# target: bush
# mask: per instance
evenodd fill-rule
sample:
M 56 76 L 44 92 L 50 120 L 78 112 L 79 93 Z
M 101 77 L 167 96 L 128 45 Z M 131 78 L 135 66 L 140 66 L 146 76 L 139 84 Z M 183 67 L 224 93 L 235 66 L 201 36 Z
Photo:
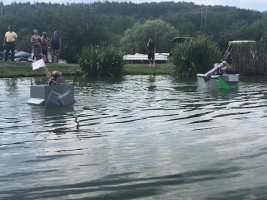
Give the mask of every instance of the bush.
M 90 46 L 83 49 L 81 55 L 79 59 L 79 64 L 86 76 L 95 77 L 100 77 L 113 76 L 120 75 L 121 73 L 122 68 L 124 64 L 123 59 L 123 57 L 116 49 L 112 48 L 103 48 L 96 46 Z
M 213 67 L 213 64 L 220 61 L 221 54 L 218 48 L 216 43 L 212 42 L 206 38 L 204 37 L 200 37 L 193 39 L 177 45 L 173 50 L 172 53 L 172 62 L 174 63 L 175 67 L 175 74 L 179 76 L 194 76 L 198 73 L 205 73 Z

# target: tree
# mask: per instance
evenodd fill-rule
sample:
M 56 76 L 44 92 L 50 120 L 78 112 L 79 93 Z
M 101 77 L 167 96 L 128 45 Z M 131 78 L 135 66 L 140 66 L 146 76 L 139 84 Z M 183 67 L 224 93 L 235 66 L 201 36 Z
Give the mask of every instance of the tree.
M 128 53 L 145 53 L 146 51 L 146 45 L 148 37 L 152 37 L 154 40 L 156 44 L 156 51 L 159 52 L 169 52 L 171 47 L 171 39 L 177 35 L 177 32 L 174 27 L 169 24 L 166 22 L 160 19 L 155 19 L 157 20 L 148 20 L 143 23 L 137 22 L 139 23 L 134 24 L 133 27 L 125 31 L 124 35 L 121 40 L 122 47 L 125 52 Z
M 56 29 L 59 33 L 63 43 L 61 54 L 61 58 L 71 62 L 77 63 L 78 56 L 83 48 L 89 45 L 98 45 L 109 47 L 123 48 L 127 53 L 146 53 L 147 36 L 152 36 L 156 42 L 157 52 L 169 52 L 171 45 L 170 41 L 173 37 L 182 36 L 196 37 L 203 34 L 209 38 L 213 37 L 213 41 L 218 42 L 219 40 L 220 49 L 224 49 L 229 39 L 233 40 L 248 39 L 259 40 L 266 38 L 266 19 L 267 13 L 230 7 L 220 6 L 200 6 L 192 3 L 178 2 L 142 3 L 138 4 L 130 2 L 110 2 L 106 1 L 102 2 L 73 4 L 32 3 L 14 3 L 3 6 L 2 12 L 0 18 L 0 40 L 2 41 L 8 25 L 12 24 L 18 36 L 17 50 L 30 51 L 31 49 L 30 37 L 33 29 L 38 29 L 39 33 L 46 32 L 50 38 Z

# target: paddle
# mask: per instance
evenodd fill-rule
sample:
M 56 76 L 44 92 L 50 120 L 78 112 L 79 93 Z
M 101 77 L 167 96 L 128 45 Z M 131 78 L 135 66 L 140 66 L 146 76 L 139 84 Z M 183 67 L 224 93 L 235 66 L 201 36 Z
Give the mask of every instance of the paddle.
M 222 62 L 218 64 L 213 68 L 205 74 L 204 78 L 205 82 L 209 81 L 211 79 L 211 75 L 213 74 L 221 68 L 222 68 L 225 62 L 226 61 L 222 61 Z
M 211 75 L 215 72 L 220 70 L 220 68 L 222 68 L 224 64 L 226 64 L 228 68 L 229 66 L 226 60 L 228 60 L 230 55 L 231 55 L 232 51 L 233 50 L 231 45 L 230 44 L 227 48 L 227 49 L 224 54 L 222 60 L 221 58 L 221 63 L 218 64 L 212 69 L 205 74 L 204 79 L 205 82 L 209 81 L 211 79 Z
M 79 70 L 77 70 L 75 76 L 71 85 L 73 85 L 74 86 L 76 82 L 77 78 L 79 74 Z
M 232 51 L 232 47 L 230 44 L 225 52 L 223 57 L 221 61 L 226 60 L 228 60 L 230 55 L 231 55 Z

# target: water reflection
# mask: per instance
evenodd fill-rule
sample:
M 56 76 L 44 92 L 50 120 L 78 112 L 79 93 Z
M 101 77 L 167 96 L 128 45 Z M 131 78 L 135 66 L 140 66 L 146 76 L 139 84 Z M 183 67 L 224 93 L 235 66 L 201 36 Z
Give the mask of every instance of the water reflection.
M 69 106 L 59 107 L 52 106 L 48 107 L 40 106 L 32 106 L 31 109 L 32 121 L 39 125 L 43 125 L 43 129 L 44 128 L 48 131 L 57 135 L 60 135 L 65 134 L 70 132 L 72 133 L 79 132 L 79 125 L 78 123 L 76 114 L 75 114 L 73 106 Z
M 30 78 L 33 85 L 38 85 L 47 84 L 48 80 L 49 79 L 45 76 L 40 77 Z
M 149 86 L 148 87 L 148 91 L 152 91 L 151 92 L 155 91 L 156 87 L 155 83 L 156 79 L 156 76 L 154 75 L 150 75 L 148 78 Z
M 17 79 L 15 78 L 6 78 L 8 79 L 4 79 L 5 86 L 6 86 L 5 88 L 8 93 L 11 94 L 15 93 L 17 89 Z
M 228 89 L 222 89 L 210 90 L 206 88 L 198 88 L 199 93 L 200 92 L 204 92 L 206 93 L 211 97 L 216 100 L 225 99 L 225 100 L 230 99 L 232 99 L 239 96 L 239 90 L 238 88 Z
M 75 105 L 68 107 L 52 107 L 32 106 L 25 104 L 29 96 L 30 78 L 16 79 L 16 88 L 12 94 L 17 98 L 10 98 L 5 79 L 0 80 L 0 103 L 1 107 L 0 140 L 0 199 L 148 199 L 224 199 L 265 198 L 267 184 L 265 172 L 267 164 L 266 131 L 267 106 L 266 95 L 266 83 L 263 79 L 258 82 L 242 79 L 239 89 L 210 91 L 199 89 L 195 80 L 181 80 L 166 76 L 125 76 L 120 79 L 113 78 L 104 80 L 97 79 L 81 80 L 75 89 Z M 36 82 L 43 82 L 37 78 Z
M 204 198 L 205 200 L 220 199 L 265 199 L 267 195 L 267 185 L 263 185 L 265 186 L 253 187 L 251 187 L 243 189 L 239 189 L 228 191 L 226 192 L 213 195 L 210 197 Z
M 157 176 L 145 178 L 134 178 L 139 176 L 141 173 L 134 172 L 115 174 L 105 176 L 101 179 L 92 181 L 82 182 L 74 184 L 68 184 L 52 187 L 51 186 L 30 188 L 23 190 L 18 190 L 11 195 L 7 193 L 8 197 L 13 199 L 20 198 L 24 199 L 55 198 L 66 197 L 70 195 L 74 197 L 78 195 L 86 196 L 86 199 L 101 199 L 105 200 L 112 199 L 121 199 L 146 198 L 157 196 L 163 194 L 168 187 L 179 187 L 183 185 L 195 184 L 208 181 L 221 179 L 223 177 L 233 178 L 240 175 L 236 172 L 240 170 L 238 167 L 222 168 L 220 169 L 215 169 L 194 171 L 182 173 L 163 176 Z M 177 193 L 176 198 L 184 198 L 182 194 Z

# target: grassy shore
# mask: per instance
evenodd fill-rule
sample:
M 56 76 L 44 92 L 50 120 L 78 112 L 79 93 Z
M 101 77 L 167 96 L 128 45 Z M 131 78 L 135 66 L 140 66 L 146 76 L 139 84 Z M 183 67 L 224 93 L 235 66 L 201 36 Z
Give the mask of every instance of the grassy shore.
M 22 77 L 41 76 L 45 76 L 45 70 L 41 68 L 34 71 L 32 69 L 31 63 L 27 63 L 7 62 L 0 62 L 0 76 L 1 78 L 8 77 Z M 154 74 L 169 75 L 173 74 L 174 67 L 170 64 L 159 64 L 154 67 L 150 67 L 146 64 L 126 64 L 121 72 L 125 75 L 139 75 Z M 48 70 L 51 72 L 55 70 L 61 71 L 63 74 L 68 75 L 72 75 L 76 74 L 76 71 L 80 69 L 78 64 L 47 64 Z
M 31 63 L 25 62 L 0 62 L 0 77 L 22 77 L 41 76 L 45 76 L 46 74 L 44 69 L 43 68 L 39 69 L 33 71 L 32 68 Z M 69 75 L 75 74 L 78 69 L 79 69 L 79 65 L 77 64 L 47 64 L 48 70 L 51 72 L 55 70 L 62 71 L 64 74 Z
M 122 69 L 123 74 L 130 75 L 147 75 L 151 74 L 166 75 L 172 75 L 174 72 L 174 65 L 170 64 L 158 64 L 154 67 L 149 67 L 148 64 L 126 64 L 125 66 L 124 64 L 123 71 Z

